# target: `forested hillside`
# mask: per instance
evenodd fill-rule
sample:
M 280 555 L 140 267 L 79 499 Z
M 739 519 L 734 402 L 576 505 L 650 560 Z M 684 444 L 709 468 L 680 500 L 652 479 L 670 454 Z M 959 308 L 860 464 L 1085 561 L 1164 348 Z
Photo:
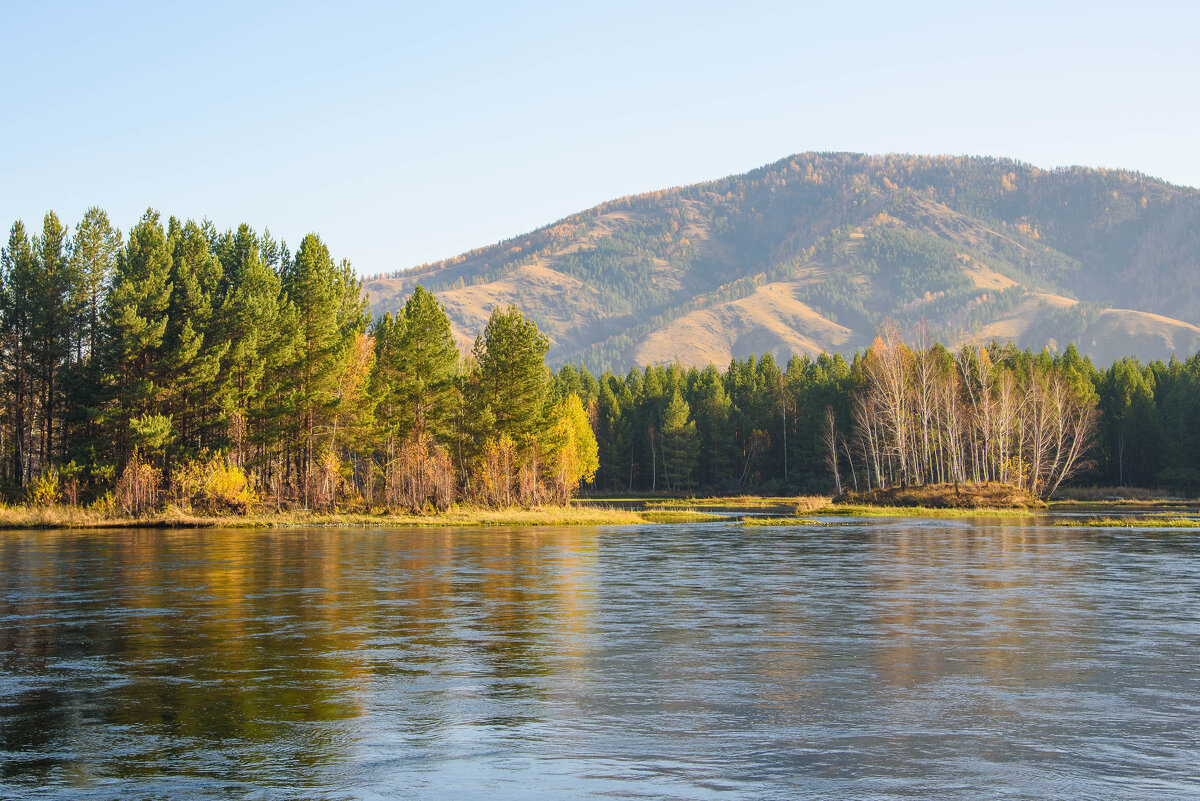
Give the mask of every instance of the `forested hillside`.
M 514 303 L 536 320 L 551 340 L 550 362 L 580 361 L 594 369 L 679 361 L 697 367 L 766 352 L 785 360 L 795 353 L 850 352 L 868 344 L 878 323 L 888 317 L 905 326 L 925 317 L 937 337 L 953 345 L 997 339 L 1025 346 L 1063 348 L 1070 342 L 1101 364 L 1133 353 L 1145 359 L 1193 352 L 1200 344 L 1200 193 L 1127 171 L 1072 168 L 1048 171 L 1004 159 L 809 153 L 791 157 L 744 175 L 612 201 L 528 234 L 437 263 L 369 279 L 364 285 L 376 312 L 398 308 L 418 282 L 434 291 L 445 304 L 460 343 L 467 344 L 495 306 Z

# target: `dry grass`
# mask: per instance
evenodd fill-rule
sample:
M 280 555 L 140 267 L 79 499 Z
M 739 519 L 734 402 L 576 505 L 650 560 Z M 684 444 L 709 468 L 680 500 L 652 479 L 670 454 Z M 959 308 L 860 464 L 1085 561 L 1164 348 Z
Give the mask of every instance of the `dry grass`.
M 875 517 L 900 517 L 946 519 L 997 518 L 1023 519 L 1031 517 L 1036 513 L 1027 509 L 999 508 L 953 508 L 910 506 L 885 506 L 845 505 L 840 504 L 828 506 L 822 509 L 811 510 L 812 514 L 836 516 Z
M 930 509 L 1017 509 L 1046 508 L 1045 502 L 1026 492 L 1011 485 L 993 482 L 981 484 L 940 484 L 901 488 L 892 488 L 859 493 L 847 492 L 834 501 L 838 505 L 905 507 L 920 507 Z
M 643 506 L 648 509 L 693 508 L 700 507 L 708 508 L 741 509 L 772 507 L 786 507 L 794 504 L 795 498 L 784 496 L 716 496 L 712 497 L 666 498 L 646 499 Z
M 659 524 L 674 523 L 694 523 L 728 521 L 730 518 L 726 516 L 693 510 L 664 510 L 660 511 L 645 511 L 640 513 L 640 517 L 646 522 Z
M 794 501 L 794 510 L 798 513 L 812 512 L 818 509 L 824 509 L 831 505 L 833 499 L 829 496 L 798 496 Z
M 546 506 L 529 509 L 514 508 L 495 509 L 467 506 L 455 506 L 445 513 L 425 515 L 340 512 L 322 513 L 298 511 L 258 512 L 245 515 L 197 515 L 173 506 L 155 515 L 136 517 L 106 514 L 82 508 L 59 506 L 43 509 L 20 506 L 1 506 L 0 511 L 0 529 L 97 528 L 194 528 L 205 527 L 238 528 L 360 526 L 369 527 L 433 527 L 631 525 L 648 522 L 643 516 L 631 511 L 592 506 Z
M 792 517 L 742 517 L 739 521 L 741 525 L 751 527 L 804 527 L 838 525 L 843 523 L 834 523 L 809 519 Z
M 833 352 L 867 344 L 868 340 L 850 329 L 824 317 L 796 296 L 798 285 L 794 282 L 778 282 L 760 286 L 749 296 L 689 312 L 650 332 L 636 347 L 633 358 L 638 365 L 680 360 L 684 364 L 727 364 L 731 358 L 771 351 L 780 354 Z
M 1200 520 L 1176 517 L 1143 516 L 1145 517 L 1114 517 L 1092 518 L 1070 521 L 1056 521 L 1054 526 L 1071 527 L 1126 528 L 1153 529 L 1170 528 L 1200 528 Z

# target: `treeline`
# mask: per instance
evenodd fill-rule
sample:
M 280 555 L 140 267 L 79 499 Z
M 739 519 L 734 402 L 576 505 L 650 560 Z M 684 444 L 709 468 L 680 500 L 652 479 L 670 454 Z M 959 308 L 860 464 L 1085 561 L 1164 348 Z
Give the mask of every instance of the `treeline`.
M 165 220 L 150 210 L 123 237 L 100 209 L 90 209 L 72 231 L 50 212 L 37 233 L 15 223 L 0 261 L 0 489 L 9 501 L 93 503 L 140 513 L 170 503 L 211 511 L 264 504 L 279 508 L 442 509 L 459 499 L 499 506 L 564 501 L 589 481 L 600 491 L 778 492 L 1000 479 L 1046 496 L 1064 482 L 1200 488 L 1200 358 L 1143 365 L 1129 358 L 1100 371 L 1074 349 L 1035 352 L 997 343 L 950 352 L 919 326 L 905 344 L 897 328 L 884 326 L 874 346 L 848 361 L 841 356 L 795 357 L 782 367 L 770 356 L 733 361 L 726 369 L 657 365 L 619 375 L 568 365 L 552 376 L 544 365 L 549 340 L 515 308 L 497 309 L 470 353 L 460 354 L 443 307 L 420 286 L 397 314 L 371 319 L 356 273 L 311 234 L 295 250 L 245 225 L 222 233 L 206 222 Z
M 496 311 L 470 354 L 460 355 L 444 311 L 431 294 L 418 288 L 400 313 L 372 320 L 357 277 L 347 261 L 336 262 L 317 234 L 305 236 L 296 251 L 247 225 L 220 233 L 209 222 L 166 220 L 150 209 L 123 237 L 101 209 L 89 209 L 72 233 L 52 211 L 33 235 L 19 222 L 12 226 L 0 267 L 0 485 L 10 501 L 96 503 L 140 513 L 168 504 L 242 510 L 258 502 L 280 507 L 444 508 L 457 499 L 499 505 L 563 501 L 596 471 L 596 443 L 579 397 L 556 394 L 544 360 L 549 341 L 515 307 Z
M 620 376 L 606 371 L 598 377 L 568 364 L 555 377 L 560 387 L 593 403 L 600 459 L 595 485 L 603 491 L 754 492 L 777 494 L 947 482 L 1004 481 L 1045 497 L 1065 482 L 1196 490 L 1200 483 L 1200 357 L 1141 365 L 1131 357 L 1100 371 L 1072 346 L 1057 355 L 995 343 L 952 350 L 928 341 L 928 329 L 919 325 L 906 344 L 895 325 L 884 325 L 872 347 L 847 361 L 840 355 L 796 356 L 781 368 L 770 355 L 734 361 L 725 369 L 655 365 Z

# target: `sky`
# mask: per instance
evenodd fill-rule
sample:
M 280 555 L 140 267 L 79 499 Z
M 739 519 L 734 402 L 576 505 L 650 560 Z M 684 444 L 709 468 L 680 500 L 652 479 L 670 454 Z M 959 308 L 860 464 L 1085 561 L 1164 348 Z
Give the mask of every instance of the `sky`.
M 1042 167 L 1078 165 L 1134 169 L 1181 185 L 1200 186 L 1200 3 L 972 3 L 776 2 L 430 3 L 150 3 L 4 3 L 0 8 L 0 73 L 6 80 L 0 119 L 0 224 L 21 219 L 35 229 L 50 208 L 70 225 L 96 204 L 124 231 L 150 206 L 167 215 L 210 220 L 223 230 L 245 221 L 293 244 L 313 230 L 364 276 L 409 267 L 516 236 L 612 198 L 733 175 L 805 150 L 987 155 L 1016 158 Z

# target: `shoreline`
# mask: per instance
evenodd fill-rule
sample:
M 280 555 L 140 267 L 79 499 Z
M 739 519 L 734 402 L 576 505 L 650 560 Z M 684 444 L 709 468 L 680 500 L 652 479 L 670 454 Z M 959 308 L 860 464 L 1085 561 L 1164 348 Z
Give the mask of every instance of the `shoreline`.
M 46 508 L 0 505 L 0 531 L 45 530 L 196 529 L 210 528 L 257 529 L 353 527 L 398 528 L 444 528 L 614 526 L 740 521 L 739 511 L 765 513 L 770 520 L 802 522 L 817 517 L 968 519 L 975 518 L 1025 520 L 1059 511 L 1092 512 L 1097 514 L 1080 516 L 1080 526 L 1097 526 L 1100 519 L 1118 526 L 1129 526 L 1132 519 L 1120 512 L 1139 512 L 1146 517 L 1135 527 L 1152 527 L 1151 520 L 1182 517 L 1198 504 L 1178 499 L 1110 499 L 1102 501 L 1055 500 L 1042 507 L 900 505 L 864 502 L 861 497 L 838 502 L 826 496 L 723 496 L 688 498 L 659 498 L 581 498 L 568 505 L 497 509 L 465 505 L 441 513 L 327 512 L 288 511 L 241 514 L 201 514 L 171 506 L 159 514 L 142 517 L 126 517 L 81 507 L 57 506 Z M 638 508 L 623 505 L 632 501 Z
M 404 514 L 294 511 L 220 515 L 204 515 L 171 508 L 160 514 L 140 518 L 112 516 L 91 510 L 60 507 L 45 509 L 7 506 L 0 508 L 0 530 L 79 530 L 240 528 L 249 529 L 350 527 L 415 528 L 459 528 L 494 527 L 638 525 L 651 522 L 638 513 L 615 508 L 582 508 L 574 506 L 547 506 L 532 508 L 487 509 L 478 507 L 456 507 L 446 512 L 426 515 Z

